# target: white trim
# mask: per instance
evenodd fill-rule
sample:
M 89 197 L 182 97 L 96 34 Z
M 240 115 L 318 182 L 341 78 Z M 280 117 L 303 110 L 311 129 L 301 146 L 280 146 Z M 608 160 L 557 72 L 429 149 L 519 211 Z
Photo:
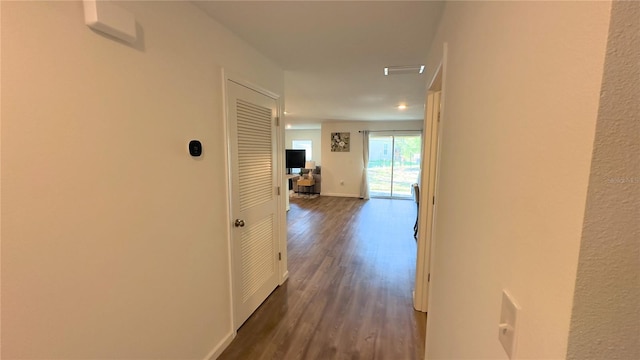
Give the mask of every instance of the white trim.
M 235 331 L 228 334 L 207 354 L 203 360 L 213 360 L 217 359 L 233 340 L 235 337 L 236 333 Z
M 289 275 L 288 270 L 288 254 L 287 250 L 288 236 L 288 231 L 287 215 L 289 199 L 288 179 L 285 174 L 285 150 L 286 146 L 285 135 L 285 126 L 283 120 L 284 98 L 277 98 L 277 111 L 279 119 L 277 133 L 277 150 L 278 148 L 277 159 L 278 163 L 276 168 L 277 176 L 277 183 L 280 184 L 280 193 L 278 201 L 279 233 L 278 232 L 279 251 L 281 255 L 281 259 L 278 263 L 280 276 L 280 286 L 287 280 Z
M 439 99 L 436 91 L 429 89 L 427 93 L 424 126 L 427 131 L 423 142 L 421 171 L 419 199 L 417 245 L 416 274 L 415 280 L 414 303 L 414 309 L 423 312 L 427 311 L 428 302 L 427 304 L 429 285 L 428 281 L 429 271 L 429 253 L 430 237 L 427 231 L 432 227 L 429 223 L 429 217 L 433 210 L 432 193 L 434 169 L 434 156 L 433 152 L 437 138 L 434 133 L 437 129 L 437 119 L 434 111 L 439 107 L 436 103 Z M 440 67 L 436 72 L 435 76 L 439 76 Z
M 282 275 L 281 280 L 279 285 L 283 285 L 286 280 L 288 280 L 289 275 L 289 271 L 288 270 Z
M 446 98 L 447 70 L 448 54 L 448 45 L 445 41 L 443 45 L 442 64 L 442 77 L 440 106 L 440 116 L 441 120 L 439 125 L 440 141 L 438 145 L 438 152 L 437 159 L 438 167 L 436 170 L 435 189 L 435 193 L 439 193 L 440 181 L 439 182 L 442 151 L 442 142 L 445 122 Z M 434 260 L 437 255 L 437 242 L 438 240 L 436 236 L 437 218 L 439 207 L 436 206 L 433 215 L 433 227 L 431 232 L 432 236 L 430 247 L 429 260 L 429 271 L 432 275 L 431 284 L 437 281 L 437 275 L 434 271 Z M 428 305 L 427 312 L 429 312 L 433 302 L 433 290 L 428 295 Z M 429 317 L 427 317 L 426 332 L 433 331 L 432 326 L 432 321 L 429 321 Z M 429 346 L 425 337 L 425 349 Z M 427 354 L 425 350 L 425 360 L 427 358 Z M 440 201 L 443 199 L 439 199 L 436 201 Z
M 439 193 L 440 181 L 439 181 L 442 152 L 441 150 L 442 146 L 442 142 L 445 125 L 444 118 L 445 110 L 447 69 L 448 45 L 445 41 L 443 45 L 443 58 L 441 95 L 440 104 L 440 116 L 441 120 L 439 126 L 439 136 L 440 140 L 438 145 L 437 158 L 438 169 L 436 170 L 435 189 L 435 193 Z M 430 250 L 430 271 L 433 275 L 433 260 L 435 257 L 435 243 L 436 241 L 435 232 L 437 224 L 437 216 L 439 207 L 436 206 L 433 214 L 433 223 L 432 236 Z M 429 300 L 431 300 L 432 295 L 430 292 L 429 296 Z M 436 203 L 441 200 L 440 198 Z
M 416 274 L 414 298 L 414 308 L 419 311 L 428 312 L 430 294 L 430 287 L 429 276 L 433 278 L 432 267 L 433 251 L 435 240 L 435 213 L 438 207 L 434 205 L 433 199 L 441 200 L 435 196 L 437 191 L 440 161 L 440 153 L 443 125 L 442 117 L 444 106 L 444 82 L 446 63 L 447 46 L 445 42 L 443 49 L 443 56 L 430 82 L 427 95 L 427 107 L 425 111 L 424 127 L 427 131 L 423 151 L 423 170 L 421 178 L 419 221 L 417 243 L 418 247 L 416 265 Z M 436 109 L 439 113 L 440 122 L 437 115 Z
M 361 196 L 358 194 L 353 194 L 335 193 L 321 193 L 321 196 L 325 196 L 342 197 L 347 197 L 358 198 Z
M 276 131 L 277 164 L 276 169 L 277 177 L 276 181 L 280 188 L 278 199 L 278 217 L 279 221 L 278 234 L 278 250 L 281 256 L 278 266 L 280 277 L 279 285 L 282 285 L 288 278 L 288 258 L 287 245 L 288 241 L 287 220 L 288 202 L 289 198 L 288 179 L 285 175 L 285 150 L 286 146 L 285 135 L 285 125 L 283 121 L 284 103 L 284 98 L 277 94 L 264 90 L 263 94 L 276 99 L 278 123 Z
M 227 72 L 226 80 L 228 80 L 264 95 L 275 100 L 280 100 L 280 95 L 263 88 L 260 86 L 253 83 L 240 78 L 234 74 Z M 280 107 L 278 101 L 278 116 L 280 116 Z
M 224 156 L 225 186 L 226 190 L 225 199 L 227 206 L 226 221 L 228 225 L 227 232 L 228 260 L 229 287 L 230 303 L 230 328 L 234 338 L 238 330 L 234 327 L 235 321 L 234 295 L 233 286 L 233 252 L 232 241 L 231 216 L 232 212 L 231 203 L 231 175 L 230 166 L 231 162 L 230 158 L 231 154 L 229 136 L 229 121 L 227 108 L 228 92 L 227 85 L 228 75 L 224 68 L 221 69 L 222 81 L 222 93 L 223 125 L 223 130 L 225 134 L 224 139 Z

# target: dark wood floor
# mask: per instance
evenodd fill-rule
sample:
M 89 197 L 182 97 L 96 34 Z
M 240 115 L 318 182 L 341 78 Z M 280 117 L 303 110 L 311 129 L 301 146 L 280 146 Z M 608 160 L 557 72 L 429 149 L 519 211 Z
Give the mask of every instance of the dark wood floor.
M 367 201 L 351 198 L 317 197 L 313 198 L 292 198 L 288 219 L 288 233 L 289 279 L 283 286 L 279 286 L 239 330 L 237 337 L 218 359 L 398 359 L 423 359 L 426 322 L 426 314 L 415 311 L 412 306 L 412 293 L 414 286 L 416 247 L 412 232 L 417 208 L 413 201 L 374 199 Z

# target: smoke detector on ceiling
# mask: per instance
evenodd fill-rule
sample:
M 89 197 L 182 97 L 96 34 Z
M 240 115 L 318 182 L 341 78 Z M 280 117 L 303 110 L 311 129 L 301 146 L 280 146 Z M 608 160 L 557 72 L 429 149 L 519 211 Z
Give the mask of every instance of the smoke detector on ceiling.
M 410 66 L 390 66 L 384 68 L 384 75 L 386 76 L 390 75 L 411 74 L 423 74 L 425 67 L 424 65 L 412 65 Z

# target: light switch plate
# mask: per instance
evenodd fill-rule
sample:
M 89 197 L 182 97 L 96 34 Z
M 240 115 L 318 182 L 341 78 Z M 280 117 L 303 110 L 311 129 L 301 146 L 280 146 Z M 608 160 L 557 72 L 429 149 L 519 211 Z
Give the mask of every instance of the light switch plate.
M 507 290 L 503 290 L 500 320 L 498 328 L 499 328 L 499 339 L 510 360 L 515 357 L 517 341 L 517 317 L 520 307 Z

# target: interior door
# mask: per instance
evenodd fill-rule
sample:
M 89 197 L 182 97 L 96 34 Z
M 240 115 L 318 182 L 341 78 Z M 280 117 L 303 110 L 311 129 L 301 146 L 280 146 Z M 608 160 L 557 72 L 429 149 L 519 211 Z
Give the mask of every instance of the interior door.
M 436 183 L 437 179 L 440 125 L 440 118 L 441 90 L 436 91 L 429 91 L 427 98 L 427 111 L 426 115 L 427 121 L 427 138 L 425 141 L 425 170 L 422 177 L 422 184 L 420 204 L 420 216 L 416 270 L 416 286 L 414 294 L 414 308 L 419 311 L 426 312 L 428 308 L 429 282 L 430 282 L 431 246 L 433 236 L 433 232 L 436 201 Z
M 227 104 L 230 146 L 231 174 L 232 256 L 233 262 L 234 322 L 237 330 L 278 285 L 278 248 L 277 179 L 277 163 L 276 128 L 274 121 L 277 114 L 277 100 L 227 79 Z

